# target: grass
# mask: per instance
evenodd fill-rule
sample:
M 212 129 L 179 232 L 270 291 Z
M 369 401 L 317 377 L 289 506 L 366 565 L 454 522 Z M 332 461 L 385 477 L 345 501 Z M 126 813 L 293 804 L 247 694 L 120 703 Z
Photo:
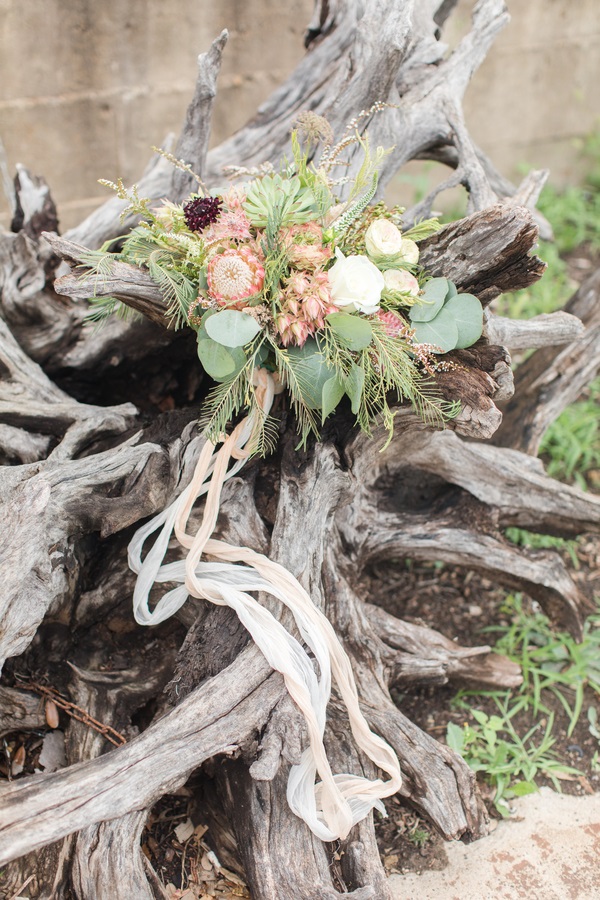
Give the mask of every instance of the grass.
M 460 753 L 474 771 L 479 772 L 494 791 L 494 804 L 502 816 L 509 815 L 509 799 L 537 789 L 536 778 L 543 775 L 560 791 L 560 779 L 578 774 L 577 770 L 559 760 L 552 749 L 555 743 L 553 733 L 554 715 L 549 703 L 551 698 L 559 702 L 568 718 L 567 738 L 571 736 L 582 714 L 586 689 L 592 690 L 600 700 L 600 610 L 586 621 L 582 642 L 578 643 L 567 633 L 553 631 L 545 614 L 525 612 L 520 594 L 508 595 L 501 611 L 510 618 L 510 625 L 488 629 L 497 635 L 496 650 L 520 664 L 524 682 L 518 690 L 477 692 L 463 691 L 458 693 L 453 702 L 474 720 L 461 727 L 449 722 L 446 738 L 448 745 Z M 528 714 L 533 724 L 522 737 L 514 724 L 515 717 L 523 715 Z M 475 705 L 477 698 L 491 700 L 498 711 L 491 716 Z M 593 728 L 597 723 L 597 712 L 588 710 L 588 722 Z
M 496 649 L 521 665 L 524 684 L 516 691 L 460 692 L 453 702 L 469 719 L 462 727 L 450 722 L 446 733 L 447 743 L 464 757 L 468 764 L 492 787 L 495 807 L 503 817 L 510 813 L 510 799 L 536 790 L 539 777 L 547 778 L 559 791 L 561 779 L 575 777 L 577 770 L 561 761 L 554 752 L 554 707 L 558 704 L 567 716 L 567 737 L 571 737 L 584 712 L 586 691 L 591 691 L 600 699 L 600 610 L 586 621 L 582 642 L 576 643 L 568 633 L 553 631 L 546 615 L 526 612 L 520 595 L 508 595 L 502 610 L 511 624 L 492 629 L 497 638 Z M 587 140 L 581 150 L 589 172 L 582 186 L 559 190 L 549 185 L 541 195 L 539 207 L 554 228 L 555 243 L 541 242 L 538 253 L 549 265 L 544 277 L 529 289 L 500 297 L 495 312 L 517 319 L 561 309 L 576 285 L 570 278 L 565 256 L 583 245 L 585 252 L 600 252 L 600 132 Z M 599 486 L 600 463 L 600 377 L 588 387 L 581 399 L 566 409 L 545 434 L 539 450 L 549 475 L 585 490 Z M 575 569 L 579 566 L 576 541 L 509 528 L 505 536 L 518 545 L 534 549 L 551 548 L 567 552 Z M 592 770 L 600 772 L 600 702 L 588 706 L 586 713 L 588 731 L 599 743 L 591 763 Z M 484 697 L 491 714 L 477 707 Z M 522 734 L 523 721 L 530 721 L 530 727 Z
M 570 483 L 574 482 L 585 491 L 590 486 L 589 481 L 597 480 L 600 467 L 600 377 L 588 386 L 584 397 L 566 409 L 551 426 L 544 436 L 540 448 L 540 455 L 546 459 L 546 471 L 553 477 Z

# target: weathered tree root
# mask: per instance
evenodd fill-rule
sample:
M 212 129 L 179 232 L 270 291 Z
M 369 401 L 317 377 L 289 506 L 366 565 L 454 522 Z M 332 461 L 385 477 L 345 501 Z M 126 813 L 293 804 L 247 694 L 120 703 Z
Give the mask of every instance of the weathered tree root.
M 63 239 L 41 234 L 56 229 L 56 212 L 46 185 L 21 167 L 18 174 L 18 233 L 0 235 L 0 455 L 12 465 L 0 473 L 7 547 L 0 560 L 1 657 L 9 657 L 7 686 L 0 687 L 2 732 L 43 728 L 45 715 L 37 699 L 14 685 L 39 660 L 45 629 L 62 628 L 62 643 L 42 657 L 46 675 L 61 678 L 73 701 L 130 739 L 112 750 L 100 734 L 73 720 L 66 727 L 67 769 L 16 780 L 1 788 L 0 856 L 8 889 L 19 887 L 35 867 L 32 895 L 60 898 L 70 891 L 83 900 L 164 897 L 163 887 L 138 846 L 148 809 L 202 766 L 212 766 L 212 799 L 200 806 L 206 821 L 227 811 L 254 900 L 349 896 L 359 900 L 389 896 L 370 816 L 338 848 L 325 847 L 290 811 L 285 798 L 288 765 L 298 761 L 305 739 L 302 721 L 286 692 L 230 611 L 189 602 L 178 614 L 186 636 L 175 660 L 173 633 L 135 630 L 119 667 L 95 637 L 110 617 L 128 616 L 132 579 L 125 562 L 126 529 L 163 507 L 185 486 L 200 448 L 195 407 L 165 414 L 154 422 L 130 403 L 114 402 L 116 379 L 148 381 L 158 353 L 160 377 L 167 381 L 176 356 L 190 359 L 185 405 L 196 403 L 200 379 L 185 337 L 167 329 L 164 303 L 154 284 L 141 270 L 120 264 L 103 284 L 65 271 L 60 258 L 79 263 L 83 252 L 122 232 L 119 199 L 109 201 Z M 224 537 L 267 553 L 295 574 L 332 621 L 351 658 L 363 708 L 371 726 L 396 748 L 405 775 L 401 795 L 449 839 L 473 839 L 486 833 L 487 821 L 472 773 L 458 756 L 413 725 L 390 700 L 389 687 L 419 683 L 514 687 L 521 679 L 516 665 L 484 648 L 464 648 L 430 629 L 401 621 L 356 595 L 357 572 L 390 555 L 440 560 L 484 570 L 496 581 L 526 590 L 563 626 L 579 635 L 586 604 L 557 553 L 526 553 L 507 542 L 502 531 L 511 524 L 566 536 L 599 529 L 599 501 L 548 478 L 533 454 L 545 429 L 598 369 L 596 273 L 560 315 L 516 325 L 486 312 L 486 336 L 474 347 L 451 355 L 455 367 L 437 377 L 442 395 L 462 399 L 461 413 L 446 432 L 431 432 L 407 409 L 398 410 L 396 436 L 384 455 L 377 440 L 356 435 L 344 413 L 326 430 L 323 443 L 296 454 L 292 423 L 282 408 L 281 456 L 252 465 L 225 489 L 218 528 Z M 210 184 L 222 181 L 222 165 L 255 164 L 285 151 L 293 116 L 307 107 L 327 116 L 339 137 L 348 119 L 382 99 L 394 104 L 369 122 L 372 144 L 396 145 L 382 172 L 381 187 L 408 158 L 437 158 L 454 169 L 447 183 L 465 184 L 470 193 L 470 217 L 445 228 L 422 245 L 422 262 L 432 274 L 446 275 L 488 304 L 501 292 L 533 284 L 545 267 L 531 252 L 537 238 L 536 221 L 527 208 L 535 203 L 545 173 L 528 178 L 516 193 L 472 143 L 459 110 L 465 88 L 507 15 L 501 0 L 479 0 L 471 31 L 449 56 L 438 36 L 453 3 L 380 2 L 376 8 L 350 0 L 317 4 L 307 37 L 309 53 L 292 77 L 233 138 L 207 154 L 210 117 L 225 34 L 200 59 L 196 91 L 176 151 Z M 325 738 L 334 770 L 369 771 L 349 736 L 345 717 L 334 694 Z M 84 323 L 84 299 L 94 292 L 115 295 L 145 315 L 145 321 L 114 321 L 98 333 Z M 159 158 L 140 182 L 140 195 L 181 199 L 190 188 L 189 177 Z M 517 372 L 515 399 L 507 349 L 540 348 Z M 153 722 L 139 735 L 134 723 L 141 704 L 154 711 Z M 231 835 L 215 827 L 227 855 L 236 852 Z M 496 433 L 508 400 L 496 447 L 472 441 Z M 412 215 L 427 215 L 436 196 L 435 190 Z M 96 381 L 109 385 L 101 397 Z

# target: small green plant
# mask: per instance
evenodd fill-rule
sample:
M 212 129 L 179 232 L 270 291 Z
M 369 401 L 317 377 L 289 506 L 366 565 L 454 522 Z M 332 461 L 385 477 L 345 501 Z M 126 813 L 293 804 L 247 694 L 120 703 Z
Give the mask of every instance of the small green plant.
M 600 725 L 597 711 L 595 707 L 590 706 L 587 711 L 587 716 L 589 724 L 589 730 L 590 734 L 594 737 L 600 742 Z
M 557 632 L 553 630 L 547 617 L 541 613 L 530 614 L 524 610 L 521 595 L 508 596 L 501 610 L 513 618 L 509 627 L 490 628 L 500 635 L 496 645 L 496 650 L 521 664 L 523 683 L 518 692 L 522 709 L 531 710 L 534 715 L 550 712 L 543 702 L 543 691 L 549 691 L 559 700 L 569 718 L 568 736 L 571 736 L 581 713 L 586 686 L 600 695 L 600 610 L 586 620 L 582 639 L 579 643 L 566 632 Z
M 534 549 L 553 549 L 566 551 L 569 555 L 574 568 L 578 569 L 580 564 L 577 554 L 578 541 L 575 539 L 564 539 L 559 537 L 538 533 L 515 527 L 510 527 L 504 532 L 507 539 L 518 546 L 527 547 Z
M 560 790 L 560 776 L 577 774 L 577 770 L 560 762 L 552 751 L 555 740 L 552 736 L 553 716 L 549 716 L 545 724 L 541 722 L 534 725 L 520 738 L 511 720 L 519 710 L 518 704 L 510 706 L 510 693 L 494 698 L 498 709 L 498 714 L 489 716 L 481 710 L 473 708 L 470 713 L 476 721 L 475 725 L 465 724 L 462 728 L 449 722 L 447 733 L 447 744 L 460 754 L 474 771 L 484 773 L 486 780 L 495 788 L 494 805 L 503 818 L 510 814 L 509 799 L 537 791 L 536 776 L 542 775 L 550 779 L 556 790 Z M 541 731 L 541 740 L 536 743 L 533 737 Z
M 563 481 L 574 482 L 581 488 L 585 490 L 588 486 L 587 478 L 600 468 L 600 379 L 596 379 L 588 387 L 584 398 L 571 405 L 558 417 L 545 434 L 540 447 L 540 454 L 547 459 L 546 469 L 549 475 Z
M 565 710 L 569 720 L 567 735 L 571 736 L 582 712 L 586 686 L 600 696 L 600 611 L 586 621 L 582 641 L 578 644 L 567 632 L 554 632 L 546 616 L 539 612 L 529 613 L 524 609 L 521 595 L 508 595 L 501 610 L 510 618 L 510 625 L 487 629 L 499 635 L 494 648 L 520 664 L 524 681 L 519 690 L 482 692 L 462 691 L 454 698 L 454 705 L 469 712 L 476 721 L 461 728 L 452 723 L 448 726 L 447 743 L 460 753 L 475 771 L 483 773 L 486 779 L 495 789 L 495 805 L 502 816 L 507 814 L 507 799 L 535 789 L 535 779 L 539 774 L 549 778 L 558 790 L 560 775 L 575 774 L 576 770 L 559 762 L 551 749 L 554 743 L 552 732 L 554 717 L 547 702 L 550 695 L 556 698 Z M 541 741 L 536 744 L 533 737 L 542 727 L 540 722 L 534 724 L 523 738 L 519 737 L 512 721 L 519 713 L 529 713 L 533 720 L 545 715 L 546 722 Z M 494 701 L 498 711 L 494 716 L 472 707 L 473 698 L 487 697 Z M 591 726 L 596 723 L 588 715 Z
M 408 841 L 420 849 L 424 847 L 431 838 L 430 832 L 426 829 L 421 827 L 417 823 L 405 833 Z

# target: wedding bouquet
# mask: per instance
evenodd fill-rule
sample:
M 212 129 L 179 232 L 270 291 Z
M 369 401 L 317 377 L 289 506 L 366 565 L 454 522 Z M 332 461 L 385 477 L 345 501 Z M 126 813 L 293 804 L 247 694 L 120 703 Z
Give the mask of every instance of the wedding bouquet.
M 292 138 L 292 159 L 275 168 L 236 169 L 232 174 L 246 179 L 235 186 L 208 192 L 197 177 L 198 191 L 180 206 L 167 201 L 156 207 L 119 183 L 111 185 L 143 219 L 112 253 L 109 246 L 82 259 L 102 279 L 117 259 L 144 268 L 160 288 L 173 324 L 195 329 L 199 362 L 215 384 L 206 397 L 201 424 L 205 438 L 192 478 L 178 498 L 138 530 L 129 546 L 129 566 L 138 575 L 133 600 L 136 622 L 152 626 L 173 615 L 190 596 L 233 608 L 272 667 L 282 674 L 289 693 L 305 718 L 309 742 L 298 765 L 291 766 L 287 794 L 289 805 L 324 842 L 342 838 L 374 807 L 384 812 L 381 799 L 397 792 L 402 782 L 394 749 L 371 731 L 361 711 L 350 662 L 332 626 L 291 573 L 262 554 L 213 538 L 224 481 L 238 473 L 250 455 L 268 453 L 278 433 L 271 411 L 277 394 L 288 393 L 303 445 L 346 396 L 360 428 L 369 433 L 379 417 L 392 435 L 395 402 L 408 400 L 426 420 L 441 424 L 458 409 L 437 397 L 434 377 L 445 351 L 470 346 L 482 335 L 482 308 L 476 296 L 460 294 L 448 279 L 428 276 L 419 265 L 419 241 L 439 228 L 436 220 L 421 222 L 403 234 L 399 209 L 371 203 L 376 193 L 378 167 L 386 151 L 371 153 L 368 140 L 357 137 L 355 120 L 342 140 L 334 145 L 327 122 L 313 114 L 305 114 Z M 332 773 L 322 741 L 332 680 L 347 710 L 354 741 L 389 779 Z M 345 149 L 359 141 L 365 157 L 356 178 L 335 177 Z M 292 612 L 296 630 L 290 632 L 256 598 L 266 591 Z M 92 298 L 96 319 L 121 309 L 116 298 Z M 191 509 L 201 496 L 207 497 L 196 533 L 187 532 Z M 173 537 L 186 552 L 185 559 L 163 563 Z M 155 584 L 172 585 L 155 603 L 150 597 Z M 335 191 L 348 183 L 349 198 L 339 203 Z M 155 544 L 143 559 L 144 542 L 156 531 Z M 317 163 L 312 162 L 317 141 L 324 144 Z M 193 175 L 184 162 L 174 161 Z
M 289 395 L 304 445 L 346 396 L 359 425 L 367 434 L 380 416 L 391 436 L 394 418 L 390 400 L 408 400 L 426 421 L 439 424 L 458 412 L 457 405 L 443 402 L 435 393 L 435 371 L 444 366 L 439 354 L 472 345 L 481 335 L 483 313 L 477 297 L 460 293 L 446 278 L 429 278 L 419 265 L 419 242 L 440 227 L 434 218 L 401 232 L 401 209 L 371 204 L 377 189 L 378 167 L 386 151 L 379 147 L 372 155 L 368 141 L 350 132 L 333 146 L 327 121 L 307 112 L 292 135 L 293 160 L 283 162 L 278 172 L 269 164 L 257 170 L 235 169 L 233 175 L 247 179 L 239 184 L 209 193 L 196 175 L 199 190 L 180 206 L 165 200 L 157 209 L 121 185 L 108 183 L 145 219 L 126 238 L 119 253 L 102 252 L 84 262 L 94 264 L 99 273 L 115 258 L 143 267 L 161 288 L 175 326 L 186 324 L 196 331 L 199 362 L 216 384 L 206 397 L 201 424 L 208 438 L 216 442 L 242 409 L 253 416 L 252 451 L 265 454 L 276 440 L 276 423 L 260 409 L 256 396 L 256 369 L 265 368 Z M 334 177 L 344 150 L 359 140 L 365 157 L 344 204 L 337 201 L 336 191 L 347 179 Z M 116 299 L 96 299 L 96 317 L 113 312 L 120 304 Z M 325 143 L 317 163 L 309 163 L 318 140 Z

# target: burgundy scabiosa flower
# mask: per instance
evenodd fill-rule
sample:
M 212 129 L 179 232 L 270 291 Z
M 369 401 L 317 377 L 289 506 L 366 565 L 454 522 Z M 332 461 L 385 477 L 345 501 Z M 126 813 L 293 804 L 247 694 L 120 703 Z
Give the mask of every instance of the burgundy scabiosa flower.
M 216 222 L 220 215 L 223 202 L 220 197 L 209 197 L 191 199 L 183 205 L 184 218 L 189 229 L 194 232 L 199 232 Z

